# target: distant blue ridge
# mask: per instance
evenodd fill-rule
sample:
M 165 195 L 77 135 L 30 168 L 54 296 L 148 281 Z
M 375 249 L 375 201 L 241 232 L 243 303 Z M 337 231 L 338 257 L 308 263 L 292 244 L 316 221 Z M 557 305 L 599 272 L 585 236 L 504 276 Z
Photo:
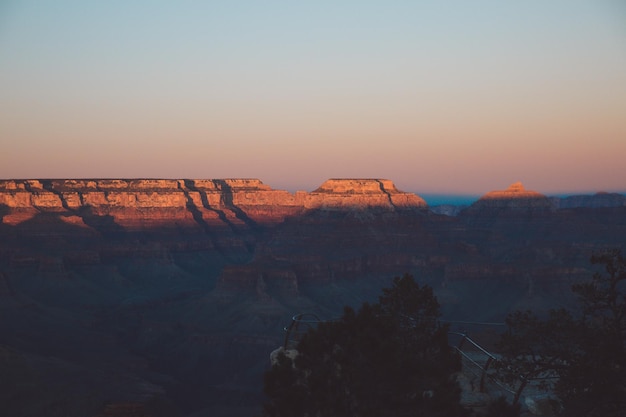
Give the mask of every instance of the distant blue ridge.
M 417 194 L 427 202 L 428 206 L 448 205 L 461 206 L 469 206 L 478 200 L 482 195 L 456 194 L 425 194 L 417 192 Z M 581 196 L 586 195 L 591 196 L 597 193 L 597 191 L 588 192 L 568 193 L 545 195 L 548 197 L 554 197 L 563 198 L 575 196 Z M 609 193 L 614 193 L 626 195 L 626 192 L 617 192 L 613 191 Z
M 446 194 L 425 194 L 419 193 L 418 195 L 424 199 L 429 206 L 446 205 L 450 205 L 461 206 L 470 205 L 476 201 L 482 196 L 478 195 L 468 195 Z

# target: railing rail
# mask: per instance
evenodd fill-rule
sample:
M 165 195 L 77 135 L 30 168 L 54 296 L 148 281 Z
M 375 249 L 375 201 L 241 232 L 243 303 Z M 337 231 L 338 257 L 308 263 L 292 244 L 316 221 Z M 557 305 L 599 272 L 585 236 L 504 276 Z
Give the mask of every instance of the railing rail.
M 300 313 L 293 316 L 291 323 L 282 329 L 286 332 L 283 346 L 284 350 L 291 347 L 295 347 L 304 333 L 314 325 L 329 320 L 323 320 L 313 313 Z M 304 325 L 305 329 L 300 328 Z
M 480 392 L 486 392 L 486 384 L 487 380 L 496 385 L 499 389 L 503 390 L 512 395 L 512 403 L 517 403 L 526 388 L 536 382 L 541 381 L 559 379 L 555 375 L 530 378 L 526 378 L 520 375 L 518 379 L 518 383 L 511 385 L 498 378 L 497 372 L 494 368 L 497 363 L 500 359 L 498 355 L 490 352 L 464 333 L 454 332 L 449 332 L 449 335 L 460 336 L 460 340 L 454 347 L 461 356 L 478 371 L 478 374 L 470 369 L 473 374 L 480 378 L 479 388 Z M 481 362 L 475 356 L 471 355 L 471 349 L 481 355 L 485 360 Z M 469 343 L 470 349 L 465 349 Z

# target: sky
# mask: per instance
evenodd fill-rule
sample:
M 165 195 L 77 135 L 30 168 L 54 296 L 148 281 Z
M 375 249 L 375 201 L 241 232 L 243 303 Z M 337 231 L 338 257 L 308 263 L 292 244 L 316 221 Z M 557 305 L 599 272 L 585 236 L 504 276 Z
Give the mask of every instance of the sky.
M 433 1 L 405 0 L 228 1 L 92 0 L 0 0 L 0 178 L 258 178 L 275 189 L 313 190 L 328 178 L 388 178 L 400 189 L 411 192 L 481 194 L 521 180 L 527 188 L 546 193 L 626 191 L 626 2 L 622 0 Z

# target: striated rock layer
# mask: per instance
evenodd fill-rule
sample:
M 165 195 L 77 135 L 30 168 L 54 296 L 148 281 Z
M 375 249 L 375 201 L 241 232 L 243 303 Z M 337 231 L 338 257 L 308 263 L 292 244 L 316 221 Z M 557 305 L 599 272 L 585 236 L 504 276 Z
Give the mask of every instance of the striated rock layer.
M 4 207 L 3 223 L 14 225 L 28 220 L 42 212 L 64 214 L 64 221 L 80 226 L 86 226 L 81 219 L 87 216 L 108 217 L 121 227 L 132 229 L 141 229 L 175 223 L 179 227 L 200 225 L 205 227 L 219 224 L 233 227 L 249 224 L 270 224 L 283 221 L 286 217 L 317 209 L 378 209 L 389 210 L 426 208 L 426 202 L 417 195 L 398 191 L 391 181 L 376 179 L 330 179 L 312 193 L 299 191 L 294 194 L 281 190 L 275 190 L 256 179 L 215 179 L 209 180 L 173 179 L 101 179 L 97 180 L 79 179 L 64 180 L 0 180 L 0 207 Z

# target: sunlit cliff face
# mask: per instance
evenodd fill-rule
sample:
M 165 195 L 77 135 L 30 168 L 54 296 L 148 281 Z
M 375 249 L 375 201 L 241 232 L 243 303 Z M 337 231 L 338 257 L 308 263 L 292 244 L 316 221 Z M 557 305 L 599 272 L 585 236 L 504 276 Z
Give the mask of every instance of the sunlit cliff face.
M 80 219 L 92 216 L 109 218 L 119 225 L 131 229 L 141 229 L 175 222 L 180 226 L 236 225 L 242 222 L 252 222 L 261 224 L 281 222 L 287 216 L 301 214 L 308 210 L 321 209 L 333 210 L 372 209 L 394 211 L 426 208 L 426 202 L 415 194 L 399 191 L 389 179 L 332 179 L 325 182 L 316 191 L 291 193 L 283 190 L 275 190 L 256 179 L 228 179 L 198 180 L 142 179 L 126 180 L 120 179 L 86 180 L 0 180 L 0 207 L 3 207 L 2 222 L 11 225 L 19 224 L 42 213 L 57 213 L 62 221 L 82 226 Z

